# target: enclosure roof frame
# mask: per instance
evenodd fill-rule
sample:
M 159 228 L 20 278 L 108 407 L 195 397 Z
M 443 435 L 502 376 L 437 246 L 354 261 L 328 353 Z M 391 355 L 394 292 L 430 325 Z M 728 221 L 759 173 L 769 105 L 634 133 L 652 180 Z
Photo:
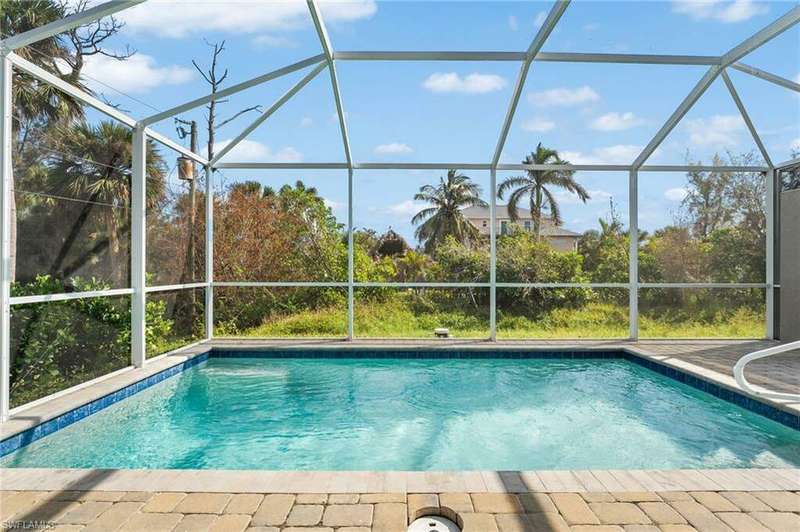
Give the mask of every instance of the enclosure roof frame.
M 137 120 L 108 105 L 86 92 L 13 53 L 17 49 L 141 4 L 147 0 L 112 0 L 32 30 L 0 40 L 0 52 L 8 56 L 14 66 L 63 91 L 107 115 L 131 127 L 138 124 L 146 128 L 149 137 L 205 166 L 209 165 L 213 168 L 266 168 L 262 163 L 234 162 L 221 163 L 219 155 L 210 161 L 149 128 L 153 123 L 299 70 L 324 63 L 329 70 L 346 161 L 346 168 L 404 169 L 407 165 L 400 163 L 357 163 L 353 161 L 346 119 L 335 64 L 336 60 L 353 61 L 521 61 L 521 68 L 489 168 L 497 170 L 505 143 L 528 72 L 533 62 L 559 62 L 686 65 L 709 65 L 706 72 L 633 162 L 629 165 L 589 165 L 600 170 L 639 169 L 710 86 L 729 67 L 800 93 L 800 84 L 757 68 L 738 62 L 746 55 L 800 22 L 800 6 L 794 7 L 720 56 L 688 55 L 543 52 L 541 48 L 569 5 L 571 0 L 557 0 L 526 52 L 454 51 L 334 51 L 322 15 L 315 0 L 306 0 L 323 53 L 303 60 L 144 118 Z M 768 152 L 758 138 L 744 104 L 729 87 L 732 97 L 768 165 L 772 169 Z M 296 168 L 326 168 L 329 163 L 301 163 Z M 273 113 L 290 98 L 281 98 L 270 109 Z M 237 137 L 238 141 L 245 140 L 254 128 L 248 128 Z M 468 168 L 475 165 L 456 164 L 452 167 Z M 439 167 L 435 162 L 426 166 Z

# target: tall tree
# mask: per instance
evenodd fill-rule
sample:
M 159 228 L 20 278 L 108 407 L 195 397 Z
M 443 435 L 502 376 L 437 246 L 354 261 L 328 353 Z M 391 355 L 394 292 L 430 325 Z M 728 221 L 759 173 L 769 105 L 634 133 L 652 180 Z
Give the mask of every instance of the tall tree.
M 533 232 L 537 239 L 541 236 L 542 222 L 548 218 L 556 225 L 560 225 L 564 222 L 561 217 L 560 208 L 552 189 L 561 188 L 576 195 L 584 204 L 589 198 L 589 194 L 574 178 L 574 172 L 569 170 L 526 170 L 524 175 L 511 177 L 504 180 L 498 188 L 498 197 L 504 200 L 504 195 L 510 192 L 508 199 L 508 209 L 511 220 L 515 221 L 519 219 L 518 205 L 524 198 L 528 197 L 533 225 Z M 561 159 L 557 151 L 544 147 L 540 142 L 535 150 L 525 157 L 522 164 L 535 164 L 566 165 L 570 162 Z
M 52 137 L 52 141 L 59 150 L 52 158 L 52 167 L 49 173 L 49 189 L 52 194 L 86 199 L 77 217 L 69 226 L 69 230 L 50 268 L 50 273 L 54 275 L 63 274 L 65 259 L 75 253 L 76 241 L 97 205 L 103 205 L 102 216 L 108 245 L 100 251 L 107 251 L 109 271 L 113 277 L 126 269 L 118 270 L 115 259 L 120 249 L 119 234 L 129 229 L 132 152 L 132 131 L 128 128 L 113 121 L 104 121 L 95 126 L 84 122 L 60 126 Z M 165 188 L 164 179 L 165 164 L 153 141 L 148 141 L 147 154 L 147 204 L 152 207 L 163 197 Z M 80 152 L 81 158 L 69 156 Z
M 465 218 L 462 211 L 463 208 L 476 206 L 487 207 L 487 203 L 480 198 L 481 188 L 467 176 L 460 173 L 455 169 L 449 169 L 446 178 L 441 177 L 437 186 L 429 184 L 421 187 L 414 200 L 427 202 L 431 205 L 418 212 L 412 219 L 412 223 L 420 226 L 415 230 L 415 235 L 419 241 L 423 243 L 424 250 L 429 254 L 450 235 L 463 244 L 469 244 L 478 240 L 480 236 L 479 230 Z
M 83 113 L 81 104 L 57 89 L 22 72 L 15 72 L 13 83 L 12 108 L 13 117 L 12 128 L 15 142 L 11 181 L 10 210 L 11 221 L 17 222 L 17 206 L 14 176 L 24 173 L 27 167 L 37 160 L 42 154 L 26 154 L 30 141 L 49 124 L 83 118 Z M 91 93 L 81 80 L 81 71 L 87 56 L 100 54 L 122 60 L 127 59 L 133 52 L 127 50 L 121 54 L 107 51 L 102 44 L 122 28 L 123 24 L 110 16 L 72 29 L 62 34 L 46 38 L 19 49 L 15 53 L 51 73 Z M 4 0 L 0 12 L 0 26 L 3 37 L 20 34 L 86 9 L 88 0 L 69 2 L 65 0 Z M 10 230 L 10 278 L 15 280 L 17 230 L 16 223 L 12 223 Z
M 191 63 L 204 79 L 211 89 L 211 94 L 216 94 L 227 78 L 229 73 L 227 68 L 223 69 L 219 63 L 220 57 L 225 50 L 225 40 L 215 43 L 206 43 L 212 50 L 210 64 L 208 68 L 204 70 L 195 59 Z M 259 111 L 262 107 L 258 105 L 245 108 L 217 124 L 217 106 L 228 101 L 213 98 L 207 106 L 206 120 L 207 140 L 207 159 L 211 160 L 215 154 L 216 131 L 230 122 L 251 111 Z
M 722 171 L 705 172 L 693 170 L 687 173 L 687 182 L 686 195 L 682 202 L 681 206 L 685 212 L 694 235 L 700 238 L 706 238 L 714 231 L 730 224 L 733 218 L 731 182 L 732 184 L 732 176 L 730 172 Z M 716 166 L 724 164 L 720 157 L 715 155 L 712 165 Z

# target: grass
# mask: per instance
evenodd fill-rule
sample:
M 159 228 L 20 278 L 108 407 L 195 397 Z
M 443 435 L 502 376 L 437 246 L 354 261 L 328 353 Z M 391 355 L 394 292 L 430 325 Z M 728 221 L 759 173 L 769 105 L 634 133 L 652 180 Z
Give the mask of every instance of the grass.
M 763 311 L 759 313 L 747 308 L 739 308 L 729 315 L 716 315 L 711 322 L 684 318 L 668 319 L 657 316 L 652 316 L 648 313 L 640 314 L 639 325 L 640 338 L 756 338 L 760 339 L 765 337 L 765 315 Z
M 444 310 L 415 308 L 406 297 L 397 297 L 381 302 L 355 302 L 355 336 L 363 338 L 432 338 L 434 328 L 447 327 L 454 338 L 487 338 L 489 333 L 488 309 Z M 556 309 L 537 319 L 498 311 L 498 339 L 560 339 L 623 338 L 628 337 L 628 310 L 626 306 L 594 302 L 579 309 Z M 716 315 L 712 321 L 700 321 L 687 316 L 658 316 L 651 313 L 640 315 L 640 337 L 645 338 L 762 338 L 764 334 L 764 315 L 742 307 L 730 315 Z M 271 319 L 259 326 L 240 332 L 235 336 L 254 337 L 296 337 L 313 338 L 346 336 L 347 327 L 346 306 L 339 305 L 317 310 L 307 310 Z M 227 335 L 221 330 L 221 336 Z

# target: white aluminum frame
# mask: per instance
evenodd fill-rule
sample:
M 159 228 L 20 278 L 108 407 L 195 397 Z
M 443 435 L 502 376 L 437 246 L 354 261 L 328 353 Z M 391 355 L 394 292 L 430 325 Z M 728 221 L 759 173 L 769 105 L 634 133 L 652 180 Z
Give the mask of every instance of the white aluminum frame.
M 131 260 L 131 287 L 97 291 L 17 297 L 10 297 L 9 260 L 11 159 L 4 155 L 0 171 L 0 367 L 0 421 L 9 417 L 10 306 L 93 297 L 131 295 L 132 315 L 131 365 L 140 366 L 147 362 L 144 328 L 146 294 L 172 290 L 205 288 L 205 340 L 213 338 L 214 308 L 214 287 L 336 287 L 348 289 L 348 340 L 354 337 L 354 291 L 356 287 L 435 288 L 490 288 L 490 340 L 496 339 L 496 288 L 536 287 L 541 288 L 575 287 L 626 288 L 630 295 L 630 340 L 638 339 L 638 289 L 643 288 L 763 288 L 767 289 L 766 337 L 773 337 L 774 243 L 774 214 L 776 168 L 798 164 L 798 160 L 781 163 L 774 167 L 725 69 L 732 68 L 800 93 L 800 84 L 739 62 L 746 55 L 800 21 L 800 6 L 795 7 L 726 53 L 719 56 L 691 55 L 542 52 L 541 48 L 569 5 L 569 0 L 557 1 L 526 52 L 466 51 L 334 51 L 316 0 L 306 0 L 322 49 L 322 53 L 138 120 L 129 116 L 13 53 L 16 49 L 142 3 L 146 0 L 113 0 L 48 25 L 0 41 L 0 147 L 5 155 L 11 152 L 11 98 L 12 66 L 54 87 L 111 118 L 133 129 L 133 166 Z M 490 171 L 490 217 L 495 220 L 497 171 L 545 170 L 604 171 L 628 172 L 629 184 L 630 265 L 628 283 L 503 283 L 496 280 L 496 223 L 491 223 L 489 283 L 389 283 L 355 282 L 353 268 L 353 218 L 354 172 L 358 170 L 405 169 L 445 170 L 452 168 Z M 521 67 L 490 163 L 407 163 L 355 162 L 352 157 L 345 113 L 336 70 L 336 61 L 516 61 Z M 561 62 L 674 65 L 708 65 L 709 69 L 632 164 L 582 165 L 541 165 L 503 164 L 499 162 L 529 70 L 534 62 Z M 254 281 L 216 282 L 213 276 L 214 169 L 339 169 L 348 171 L 348 274 L 346 282 L 263 282 Z M 638 280 L 638 179 L 641 172 L 680 172 L 692 170 L 764 172 L 767 178 L 767 269 L 765 283 L 645 283 Z M 209 161 L 148 127 L 152 124 L 206 104 L 309 67 L 315 68 L 235 139 L 241 141 L 326 66 L 329 71 L 346 162 L 300 163 L 225 162 L 218 160 L 233 148 L 235 141 Z M 145 280 L 146 231 L 145 194 L 146 143 L 150 138 L 203 165 L 206 179 L 205 234 L 205 280 L 198 282 L 147 287 Z M 647 165 L 643 164 L 719 75 L 724 81 L 768 166 L 728 166 Z
M 752 66 L 741 63 L 735 63 L 730 66 L 737 70 L 776 84 L 785 88 L 798 92 L 800 92 L 800 83 L 795 82 L 770 73 Z
M 146 230 L 146 168 L 147 138 L 144 125 L 137 125 L 134 129 L 133 137 L 131 211 L 131 286 L 134 292 L 131 299 L 131 363 L 136 367 L 143 367 L 146 357 Z
M 323 64 L 319 64 L 309 73 L 305 76 L 272 104 L 269 108 L 264 111 L 249 125 L 238 135 L 216 153 L 213 158 L 208 164 L 213 167 L 220 160 L 256 129 L 282 106 L 319 74 L 327 65 Z
M 771 169 L 773 164 L 769 155 L 754 125 L 729 76 L 726 71 L 723 70 L 721 74 L 724 82 L 746 125 L 764 160 Z
M 7 155 L 12 153 L 12 63 L 7 53 L 0 53 L 0 221 L 0 423 L 8 418 L 10 406 L 10 368 L 11 364 L 10 341 L 11 328 L 10 309 L 11 292 L 10 267 L 10 246 L 11 224 L 16 222 L 11 219 L 10 201 L 12 192 L 11 188 L 12 166 L 11 157 Z
M 499 161 L 504 148 L 508 133 L 516 111 L 532 62 L 557 24 L 563 14 L 569 5 L 570 0 L 558 0 L 551 9 L 528 49 L 526 56 L 520 69 L 506 116 L 502 126 L 492 161 L 492 168 L 496 170 Z M 492 195 L 497 192 L 493 188 Z
M 146 0 L 113 0 L 95 6 L 78 13 L 73 14 L 62 19 L 31 30 L 22 34 L 11 36 L 1 42 L 3 47 L 11 51 L 70 30 L 82 25 L 89 23 L 144 2 Z

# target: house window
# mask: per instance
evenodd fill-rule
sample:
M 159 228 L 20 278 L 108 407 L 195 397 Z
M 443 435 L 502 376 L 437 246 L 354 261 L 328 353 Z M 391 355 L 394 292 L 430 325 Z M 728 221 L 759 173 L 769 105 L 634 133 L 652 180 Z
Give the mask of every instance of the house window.
M 524 228 L 526 231 L 530 231 L 531 229 L 531 221 L 527 220 L 525 221 L 524 222 Z
M 501 234 L 503 235 L 507 234 L 508 230 L 508 222 L 506 221 L 501 221 Z
M 487 227 L 487 221 L 485 220 L 483 220 L 482 225 L 482 227 L 485 227 L 483 228 Z

